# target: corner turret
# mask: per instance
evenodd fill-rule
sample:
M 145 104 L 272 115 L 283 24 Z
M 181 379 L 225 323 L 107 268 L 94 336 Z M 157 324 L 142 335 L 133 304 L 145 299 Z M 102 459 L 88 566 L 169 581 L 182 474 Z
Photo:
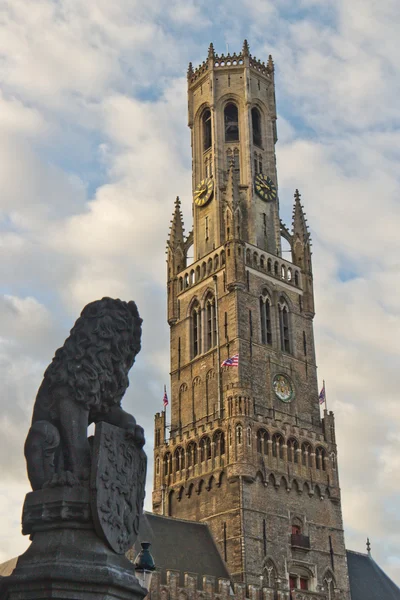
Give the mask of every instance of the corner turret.
M 303 286 L 304 291 L 303 298 L 303 309 L 306 314 L 307 312 L 312 319 L 315 313 L 314 304 L 313 286 L 312 263 L 311 258 L 312 254 L 311 249 L 311 238 L 306 219 L 303 207 L 300 200 L 301 196 L 297 188 L 294 195 L 295 199 L 293 213 L 292 246 L 293 263 L 301 268 L 302 272 Z

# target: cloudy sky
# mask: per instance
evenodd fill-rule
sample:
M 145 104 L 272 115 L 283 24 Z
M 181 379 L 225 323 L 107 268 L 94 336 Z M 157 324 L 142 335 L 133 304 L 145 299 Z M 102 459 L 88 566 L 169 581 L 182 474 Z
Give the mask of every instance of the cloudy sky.
M 289 224 L 294 188 L 300 188 L 313 238 L 316 308 L 315 329 L 320 380 L 326 379 L 329 408 L 335 411 L 347 547 L 364 552 L 366 535 L 370 535 L 373 557 L 400 584 L 400 519 L 398 511 L 400 486 L 400 262 L 399 253 L 400 103 L 398 0 L 279 0 L 245 0 L 241 2 L 181 0 L 143 2 L 139 0 L 1 0 L 0 51 L 0 374 L 1 388 L 0 439 L 0 511 L 1 515 L 0 562 L 24 550 L 28 541 L 20 535 L 20 510 L 28 485 L 22 453 L 35 395 L 45 369 L 85 303 L 106 295 L 136 300 L 144 320 L 143 349 L 134 368 L 125 405 L 146 429 L 151 458 L 153 413 L 161 408 L 163 385 L 168 379 L 169 351 L 165 304 L 165 244 L 175 196 L 180 194 L 189 231 L 191 209 L 190 138 L 187 126 L 186 73 L 188 61 L 196 65 L 206 58 L 209 41 L 213 41 L 217 52 L 240 50 L 247 37 L 252 54 L 266 61 L 270 52 L 275 60 L 278 112 L 278 172 L 282 216 Z

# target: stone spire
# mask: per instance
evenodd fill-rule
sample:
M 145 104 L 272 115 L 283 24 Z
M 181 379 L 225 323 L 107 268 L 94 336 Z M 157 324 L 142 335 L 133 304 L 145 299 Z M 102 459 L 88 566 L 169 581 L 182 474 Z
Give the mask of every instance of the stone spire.
M 300 200 L 301 196 L 298 189 L 296 189 L 294 196 L 295 199 L 293 211 L 293 238 L 299 237 L 303 244 L 309 242 L 310 236 L 305 216 L 304 209 L 302 205 Z
M 170 233 L 168 243 L 169 248 L 175 249 L 179 246 L 184 244 L 184 227 L 183 218 L 181 210 L 181 203 L 178 195 L 175 201 L 175 208 L 171 222 Z
M 270 72 L 274 73 L 274 63 L 272 57 L 272 56 L 270 53 L 268 60 L 267 66 Z
M 245 39 L 243 45 L 242 52 L 244 56 L 249 56 L 250 51 L 249 49 L 249 45 L 247 39 Z

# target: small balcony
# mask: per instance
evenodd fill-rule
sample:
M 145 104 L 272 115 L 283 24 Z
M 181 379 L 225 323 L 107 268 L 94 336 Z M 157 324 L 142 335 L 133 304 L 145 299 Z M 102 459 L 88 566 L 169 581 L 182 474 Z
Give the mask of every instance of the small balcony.
M 326 598 L 325 594 L 317 593 L 319 592 L 313 592 L 306 590 L 292 590 L 291 593 L 291 598 L 294 600 L 326 600 Z
M 309 550 L 310 548 L 310 540 L 309 536 L 306 536 L 302 534 L 297 534 L 293 533 L 295 534 L 291 534 L 291 545 L 292 547 L 299 548 L 305 550 Z

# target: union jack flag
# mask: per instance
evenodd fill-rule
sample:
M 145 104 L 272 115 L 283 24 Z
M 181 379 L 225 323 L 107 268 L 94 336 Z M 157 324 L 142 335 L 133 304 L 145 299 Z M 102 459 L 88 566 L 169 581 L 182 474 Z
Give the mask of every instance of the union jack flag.
M 238 367 L 239 361 L 239 354 L 236 354 L 231 357 L 227 359 L 222 362 L 221 367 L 225 366 Z
M 163 402 L 164 409 L 165 408 L 167 407 L 169 403 L 167 394 L 165 385 L 164 387 L 164 391 Z
M 320 392 L 319 397 L 319 404 L 322 404 L 326 402 L 325 384 L 325 382 L 323 382 L 323 386 Z

